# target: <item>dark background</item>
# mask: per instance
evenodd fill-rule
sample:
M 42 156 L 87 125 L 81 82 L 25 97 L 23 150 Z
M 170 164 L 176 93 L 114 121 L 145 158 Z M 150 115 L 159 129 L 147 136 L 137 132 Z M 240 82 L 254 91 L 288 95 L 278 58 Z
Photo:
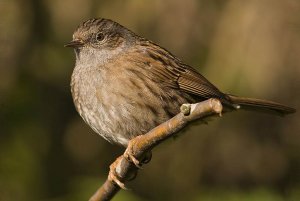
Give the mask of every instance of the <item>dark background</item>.
M 0 0 L 0 195 L 0 201 L 66 201 L 87 200 L 107 176 L 109 164 L 124 150 L 108 143 L 91 131 L 75 111 L 71 97 L 69 84 L 75 58 L 72 50 L 63 47 L 64 43 L 71 40 L 73 32 L 79 23 L 91 17 L 101 17 L 110 18 L 124 25 L 137 33 L 158 43 L 196 68 L 223 91 L 235 94 L 269 99 L 283 103 L 299 109 L 300 89 L 300 0 L 251 0 L 247 1 L 231 0 L 130 0 L 126 1 L 108 0 Z M 123 191 L 113 200 L 200 200 L 207 201 L 226 200 L 291 201 L 300 200 L 300 131 L 299 112 L 284 118 L 248 112 L 236 112 L 224 116 L 205 125 L 190 128 L 186 134 L 175 140 L 171 140 L 154 150 L 152 161 L 140 173 L 137 179 L 129 184 L 131 191 Z

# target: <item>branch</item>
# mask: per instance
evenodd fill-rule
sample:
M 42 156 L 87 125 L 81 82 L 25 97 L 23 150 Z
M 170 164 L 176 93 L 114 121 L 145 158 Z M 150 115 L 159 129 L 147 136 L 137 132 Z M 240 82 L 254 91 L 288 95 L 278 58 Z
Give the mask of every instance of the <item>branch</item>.
M 110 200 L 120 189 L 120 184 L 122 187 L 122 182 L 128 181 L 131 178 L 136 175 L 138 169 L 135 164 L 128 159 L 128 153 L 133 159 L 137 159 L 139 161 L 143 160 L 144 156 L 152 150 L 156 146 L 176 133 L 183 128 L 190 122 L 197 120 L 202 119 L 219 114 L 220 116 L 223 108 L 220 101 L 213 98 L 199 103 L 193 104 L 183 104 L 180 109 L 182 111 L 169 120 L 161 124 L 153 129 L 147 133 L 143 135 L 138 136 L 130 141 L 127 148 L 122 156 L 118 157 L 116 161 L 110 166 L 110 173 L 107 180 L 105 182 L 96 192 L 90 199 L 90 201 L 103 201 Z M 118 181 L 120 181 L 119 185 L 111 179 L 111 174 L 116 175 Z

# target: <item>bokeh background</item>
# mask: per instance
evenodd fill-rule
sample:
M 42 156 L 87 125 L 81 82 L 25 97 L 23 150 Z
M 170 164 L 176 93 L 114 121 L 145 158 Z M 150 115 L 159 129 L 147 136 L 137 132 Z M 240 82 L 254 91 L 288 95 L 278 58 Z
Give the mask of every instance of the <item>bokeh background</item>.
M 103 17 L 113 19 L 166 48 L 196 68 L 221 89 L 234 94 L 270 99 L 300 109 L 300 0 L 185 0 L 123 0 L 0 0 L 1 19 L 0 24 L 0 201 L 75 201 L 87 200 L 102 183 L 106 177 L 109 164 L 124 150 L 108 143 L 94 133 L 81 119 L 74 109 L 71 97 L 69 84 L 74 62 L 74 52 L 62 46 L 70 40 L 73 32 L 79 23 L 91 17 Z M 248 112 L 238 112 L 228 114 L 205 125 L 192 127 L 181 137 L 175 140 L 171 140 L 154 150 L 152 161 L 140 173 L 137 179 L 128 185 L 134 190 L 119 193 L 113 200 L 131 200 L 135 201 L 158 200 L 193 200 L 213 201 L 222 200 L 295 201 L 300 199 L 300 117 L 299 113 L 283 118 Z

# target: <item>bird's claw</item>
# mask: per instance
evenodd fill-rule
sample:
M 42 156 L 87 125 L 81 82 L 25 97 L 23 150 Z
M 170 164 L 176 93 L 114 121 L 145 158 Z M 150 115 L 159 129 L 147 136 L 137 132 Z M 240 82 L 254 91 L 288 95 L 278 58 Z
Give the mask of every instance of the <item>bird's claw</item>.
M 119 164 L 121 157 L 119 157 L 115 162 L 110 165 L 110 170 L 108 176 L 108 180 L 118 185 L 121 189 L 125 190 L 129 190 L 125 185 L 124 183 L 120 181 L 116 172 L 116 170 Z
M 147 163 L 151 160 L 152 156 L 152 155 L 151 151 L 147 151 L 145 155 L 143 156 L 142 156 L 141 160 L 138 160 L 134 155 L 134 153 L 133 148 L 134 148 L 136 143 L 139 142 L 140 139 L 144 137 L 141 135 L 139 136 L 138 136 L 129 141 L 127 148 L 124 153 L 123 155 L 127 160 L 135 165 L 138 169 L 142 169 L 142 165 Z
M 127 148 L 124 153 L 124 157 L 129 161 L 133 163 L 138 169 L 142 169 L 141 162 L 133 156 L 131 149 L 129 149 Z

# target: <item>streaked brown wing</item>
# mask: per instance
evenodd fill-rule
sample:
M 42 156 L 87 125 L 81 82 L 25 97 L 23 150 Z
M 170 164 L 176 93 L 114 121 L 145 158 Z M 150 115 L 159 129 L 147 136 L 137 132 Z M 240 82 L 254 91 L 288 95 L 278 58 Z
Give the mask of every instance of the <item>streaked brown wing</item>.
M 226 99 L 225 95 L 221 92 L 211 83 L 203 76 L 191 67 L 181 62 L 178 58 L 174 56 L 166 50 L 153 43 L 146 42 L 148 43 L 141 46 L 142 51 L 139 52 L 139 55 L 143 55 L 143 59 L 141 56 L 141 63 L 142 61 L 149 67 L 149 71 L 151 68 L 151 73 L 156 77 L 158 81 L 170 87 L 180 89 L 188 93 L 198 96 L 202 98 L 209 98 L 214 97 L 222 99 Z
M 203 76 L 199 73 L 190 67 L 185 65 L 186 71 L 180 75 L 177 81 L 180 89 L 184 90 L 188 92 L 202 97 L 209 98 L 213 97 L 224 98 L 224 94 L 221 92 Z

